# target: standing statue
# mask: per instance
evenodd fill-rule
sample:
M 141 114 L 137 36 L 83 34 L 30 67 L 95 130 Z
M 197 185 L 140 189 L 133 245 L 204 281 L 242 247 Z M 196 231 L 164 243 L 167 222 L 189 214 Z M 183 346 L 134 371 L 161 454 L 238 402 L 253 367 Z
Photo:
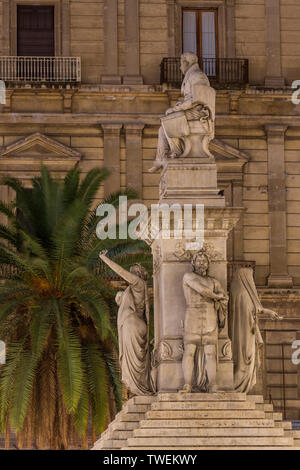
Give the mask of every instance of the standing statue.
M 147 272 L 143 266 L 138 263 L 132 265 L 129 272 L 110 259 L 106 255 L 107 251 L 104 251 L 99 254 L 100 259 L 106 263 L 113 271 L 130 284 L 125 291 L 119 291 L 116 296 L 116 302 L 119 307 L 117 324 L 118 328 L 119 350 L 119 358 L 122 376 L 122 380 L 130 391 L 136 395 L 151 395 L 153 391 L 150 374 L 149 337 L 149 305 L 147 285 Z
M 183 371 L 185 384 L 180 393 L 189 393 L 194 388 L 198 390 L 213 392 L 217 391 L 216 376 L 217 371 L 218 337 L 218 329 L 224 327 L 227 313 L 228 296 L 223 290 L 219 281 L 208 275 L 209 263 L 209 259 L 205 252 L 200 250 L 193 256 L 192 261 L 193 272 L 186 273 L 183 278 L 183 287 L 186 303 L 186 309 L 184 327 L 184 340 Z
M 181 55 L 181 70 L 185 77 L 182 84 L 181 91 L 184 99 L 178 102 L 172 107 L 167 110 L 165 115 L 161 119 L 161 126 L 159 130 L 157 153 L 155 162 L 149 172 L 154 172 L 163 167 L 168 157 L 172 158 L 185 157 L 207 157 L 213 160 L 213 156 L 209 151 L 208 147 L 209 143 L 214 137 L 215 105 L 216 92 L 210 85 L 210 83 L 205 73 L 200 70 L 198 63 L 198 57 L 192 53 L 188 52 Z
M 229 330 L 229 335 L 232 341 L 232 345 L 234 366 L 234 389 L 239 392 L 244 392 L 248 393 L 256 384 L 256 375 L 260 366 L 259 353 L 259 349 L 263 344 L 262 338 L 258 324 L 258 314 L 264 314 L 268 315 L 273 319 L 283 319 L 277 313 L 269 309 L 264 308 L 260 302 L 254 281 L 252 268 L 249 267 L 240 268 L 235 272 L 231 283 L 230 292 L 230 307 Z

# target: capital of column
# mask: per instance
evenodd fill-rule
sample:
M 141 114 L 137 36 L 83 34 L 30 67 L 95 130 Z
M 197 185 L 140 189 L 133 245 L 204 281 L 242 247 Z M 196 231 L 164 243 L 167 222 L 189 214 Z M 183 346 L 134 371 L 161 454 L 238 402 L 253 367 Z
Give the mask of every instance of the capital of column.
M 133 135 L 137 135 L 141 136 L 145 125 L 144 123 L 126 123 L 128 124 L 124 124 L 124 129 L 126 130 L 126 134 Z
M 119 135 L 122 128 L 123 124 L 119 123 L 101 123 L 101 126 L 105 135 Z
M 288 125 L 280 124 L 268 124 L 264 126 L 266 133 L 268 137 L 275 136 L 284 136 L 284 135 L 287 130 L 289 126 Z

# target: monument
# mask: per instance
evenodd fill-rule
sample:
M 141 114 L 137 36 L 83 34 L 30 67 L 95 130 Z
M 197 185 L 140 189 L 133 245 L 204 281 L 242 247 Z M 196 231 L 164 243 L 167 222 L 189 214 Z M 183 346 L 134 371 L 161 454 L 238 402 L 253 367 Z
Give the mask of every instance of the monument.
M 274 413 L 272 405 L 265 405 L 262 396 L 249 396 L 244 392 L 249 392 L 254 384 L 258 365 L 257 356 L 260 341 L 257 317 L 261 312 L 279 319 L 275 312 L 263 308 L 258 298 L 252 272 L 237 271 L 234 277 L 231 289 L 231 307 L 229 323 L 227 284 L 227 258 L 226 247 L 228 236 L 242 214 L 243 208 L 225 206 L 225 199 L 218 189 L 216 163 L 208 148 L 209 141 L 214 137 L 215 93 L 205 75 L 200 69 L 195 54 L 187 53 L 181 57 L 181 69 L 185 76 L 182 88 L 183 100 L 179 102 L 162 117 L 156 158 L 151 171 L 161 171 L 159 205 L 170 209 L 169 236 L 165 237 L 163 225 L 157 227 L 156 237 L 149 239 L 153 256 L 154 330 L 155 335 L 150 368 L 147 332 L 147 291 L 141 268 L 130 273 L 121 269 L 103 254 L 99 256 L 129 283 L 127 290 L 118 296 L 120 328 L 124 318 L 132 318 L 126 334 L 119 330 L 120 356 L 123 380 L 137 396 L 129 400 L 95 445 L 93 449 L 210 449 L 263 448 L 268 449 L 295 448 L 292 434 L 287 434 L 279 416 Z M 187 222 L 184 211 L 178 216 L 174 209 L 186 205 L 189 209 L 189 229 L 178 236 L 178 228 Z M 200 206 L 203 217 L 200 238 L 197 229 Z M 124 363 L 122 352 L 125 342 L 129 359 Z
M 153 276 L 154 288 L 155 334 L 154 366 L 157 374 L 157 391 L 179 391 L 185 386 L 182 365 L 184 346 L 184 330 L 186 306 L 185 294 L 188 288 L 183 286 L 183 279 L 187 279 L 193 270 L 191 259 L 200 248 L 209 260 L 209 275 L 220 287 L 220 292 L 227 292 L 227 267 L 226 242 L 230 232 L 239 219 L 243 209 L 225 207 L 225 201 L 217 186 L 217 167 L 213 156 L 208 149 L 208 144 L 214 137 L 215 105 L 215 90 L 211 87 L 205 74 L 200 70 L 197 57 L 193 54 L 187 53 L 181 56 L 181 69 L 185 76 L 182 87 L 183 100 L 167 111 L 166 116 L 162 117 L 156 159 L 150 171 L 161 170 L 159 204 L 166 204 L 171 208 L 173 204 L 188 205 L 192 209 L 191 226 L 195 228 L 196 224 L 197 207 L 204 206 L 203 246 L 195 246 L 194 250 L 190 249 L 191 244 L 197 242 L 195 238 L 182 237 L 179 242 L 175 235 L 168 240 L 158 236 L 151 244 L 155 267 Z M 207 352 L 216 348 L 216 360 L 217 364 L 216 379 L 213 389 L 233 390 L 233 366 L 231 344 L 228 334 L 228 316 L 226 311 L 223 321 L 218 323 L 217 338 L 214 345 L 210 344 L 205 346 L 207 358 L 215 355 Z M 201 301 L 205 309 L 209 310 L 208 301 Z M 195 346 L 188 346 L 187 350 L 192 350 Z M 184 362 L 188 362 L 187 353 Z

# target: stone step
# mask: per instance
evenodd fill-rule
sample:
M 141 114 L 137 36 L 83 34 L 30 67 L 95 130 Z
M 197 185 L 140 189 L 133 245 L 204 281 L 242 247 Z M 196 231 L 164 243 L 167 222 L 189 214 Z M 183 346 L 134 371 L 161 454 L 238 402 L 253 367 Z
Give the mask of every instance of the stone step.
M 264 397 L 261 395 L 247 395 L 246 399 L 248 400 L 246 401 L 250 401 L 261 404 L 264 403 Z
M 134 430 L 133 435 L 127 437 L 200 437 L 228 437 L 228 428 L 189 428 L 163 428 L 160 427 L 156 428 L 141 428 Z M 237 427 L 230 430 L 230 437 L 249 437 L 253 436 L 262 437 L 293 437 L 293 435 L 288 435 L 284 434 L 284 429 L 272 427 L 270 428 L 243 428 Z
M 216 393 L 188 393 L 184 394 L 178 393 L 159 393 L 157 396 L 157 401 L 175 402 L 188 401 L 214 401 L 212 402 L 219 401 L 246 401 L 246 394 L 242 393 L 230 392 L 218 392 Z
M 153 405 L 145 404 L 128 404 L 124 406 L 122 410 L 125 413 L 144 413 L 150 409 L 154 404 Z
M 208 437 L 207 438 L 203 437 L 160 437 L 155 438 L 149 437 L 137 437 L 129 438 L 127 442 L 128 447 L 134 446 L 144 448 L 142 447 L 164 446 L 168 447 L 179 446 L 188 446 L 192 448 L 196 446 L 201 447 L 201 446 L 220 447 L 233 447 L 240 446 L 244 447 L 251 446 L 263 447 L 270 446 L 284 446 L 286 447 L 294 445 L 293 438 L 287 437 L 258 437 L 254 436 L 250 437 L 233 437 Z
M 199 402 L 191 401 L 187 401 L 185 402 L 156 402 L 151 405 L 151 410 L 214 410 L 255 410 L 257 405 L 252 402 L 243 401 L 239 402 L 239 401 L 234 402 L 228 401 L 213 402 L 207 401 L 208 402 L 203 401 Z
M 155 396 L 136 396 L 127 401 L 125 405 L 129 404 L 146 405 L 152 405 L 150 404 L 157 400 L 157 397 Z
M 93 450 L 97 450 L 120 449 L 126 446 L 128 441 L 126 440 L 121 440 L 105 439 L 104 441 L 100 440 L 94 445 Z
M 164 428 L 199 428 L 224 428 L 229 429 L 238 427 L 239 428 L 269 428 L 274 427 L 274 421 L 265 419 L 192 419 L 188 420 L 172 419 L 164 419 L 160 420 L 152 419 L 146 419 L 140 421 L 140 428 L 157 428 L 157 426 Z
M 121 430 L 131 431 L 137 428 L 139 423 L 140 422 L 133 422 L 135 421 L 130 422 L 118 421 L 114 421 L 110 424 L 109 429 L 110 431 Z
M 263 419 L 266 417 L 264 411 L 256 410 L 165 410 L 161 411 L 155 410 L 151 410 L 146 413 L 146 419 L 215 419 L 213 418 L 220 419 Z
M 269 418 L 274 420 L 275 421 L 281 421 L 282 423 L 282 413 L 274 412 L 267 412 L 269 411 L 265 412 L 266 418 Z
M 275 421 L 275 427 L 281 427 L 286 430 L 292 429 L 292 426 L 291 422 L 287 421 Z
M 124 413 L 123 412 L 122 410 L 122 415 L 120 415 L 119 420 L 122 421 L 127 421 L 138 422 L 145 417 L 145 413 L 136 413 L 132 412 Z
M 255 406 L 257 410 L 264 410 L 266 412 L 274 412 L 273 407 L 273 405 L 271 404 L 264 404 L 256 403 Z
M 293 437 L 296 444 L 299 445 L 300 443 L 300 431 L 298 430 L 284 430 L 285 436 L 289 437 Z M 135 435 L 133 432 L 133 436 Z
M 134 437 L 134 435 L 133 431 L 123 430 L 113 430 L 115 431 L 111 431 L 110 435 L 110 439 L 119 439 L 117 440 L 123 439 L 125 440 L 129 438 Z

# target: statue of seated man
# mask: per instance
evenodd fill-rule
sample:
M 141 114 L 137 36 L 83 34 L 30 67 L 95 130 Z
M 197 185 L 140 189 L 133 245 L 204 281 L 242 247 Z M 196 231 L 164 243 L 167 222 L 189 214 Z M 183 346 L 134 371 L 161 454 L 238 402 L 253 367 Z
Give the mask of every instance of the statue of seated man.
M 166 111 L 166 115 L 161 118 L 161 125 L 159 132 L 156 159 L 153 166 L 148 172 L 154 172 L 163 167 L 168 157 L 170 158 L 187 157 L 206 157 L 213 161 L 213 156 L 208 149 L 209 142 L 214 138 L 215 100 L 216 91 L 210 85 L 209 81 L 205 73 L 201 71 L 198 62 L 198 57 L 192 53 L 188 52 L 181 55 L 181 70 L 184 75 L 181 92 L 184 98 Z

